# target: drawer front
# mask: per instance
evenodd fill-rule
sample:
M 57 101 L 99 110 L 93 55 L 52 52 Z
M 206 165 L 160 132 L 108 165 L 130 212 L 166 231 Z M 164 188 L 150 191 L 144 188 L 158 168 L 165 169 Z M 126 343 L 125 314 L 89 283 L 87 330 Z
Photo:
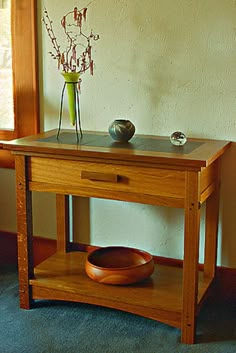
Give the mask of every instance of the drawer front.
M 125 192 L 150 195 L 157 195 L 176 198 L 184 198 L 185 188 L 185 171 L 169 170 L 154 168 L 113 164 L 83 162 L 70 160 L 50 159 L 38 157 L 31 157 L 29 161 L 29 181 L 34 182 L 51 184 L 75 186 L 76 187 Z

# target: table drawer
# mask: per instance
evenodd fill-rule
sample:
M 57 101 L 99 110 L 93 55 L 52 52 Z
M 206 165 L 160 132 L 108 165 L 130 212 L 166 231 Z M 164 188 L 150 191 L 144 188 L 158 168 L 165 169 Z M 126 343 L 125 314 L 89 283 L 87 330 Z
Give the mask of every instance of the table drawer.
M 83 162 L 71 160 L 63 160 L 38 157 L 31 157 L 29 161 L 29 181 L 34 182 L 51 184 L 76 186 L 76 187 L 125 192 L 152 195 L 157 195 L 183 199 L 185 191 L 185 172 L 181 171 L 135 166 L 128 166 L 124 165 L 89 162 Z

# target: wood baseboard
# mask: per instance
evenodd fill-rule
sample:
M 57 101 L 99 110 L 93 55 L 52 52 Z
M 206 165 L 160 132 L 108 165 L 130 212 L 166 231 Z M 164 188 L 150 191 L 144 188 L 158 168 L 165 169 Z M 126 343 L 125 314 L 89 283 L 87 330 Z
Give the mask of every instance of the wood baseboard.
M 1 232 L 0 230 L 0 267 L 3 265 L 15 265 L 17 262 L 17 241 L 16 234 L 7 232 Z
M 217 267 L 216 278 L 216 289 L 219 300 L 222 300 L 231 302 L 236 303 L 236 269 L 232 268 L 222 267 Z
M 216 292 L 215 299 L 221 301 L 225 301 L 236 302 L 236 269 L 232 268 L 222 267 L 217 267 L 216 284 Z M 5 232 L 0 231 L 0 268 L 2 264 L 3 265 L 17 264 L 17 238 L 15 233 Z M 56 252 L 56 240 L 40 237 L 34 236 L 33 246 L 34 248 L 34 262 L 35 266 Z M 154 256 L 154 261 L 159 264 L 172 266 L 179 267 L 183 267 L 183 261 L 181 260 L 157 256 Z M 77 244 L 73 243 L 71 246 L 71 250 L 91 251 L 97 247 L 81 244 Z M 199 265 L 200 270 L 204 269 L 202 264 Z
M 17 237 L 16 233 L 4 232 L 0 231 L 0 266 L 5 265 L 17 265 Z M 34 236 L 33 240 L 34 258 L 34 264 L 35 266 L 56 252 L 56 240 L 40 237 Z
M 43 261 L 55 253 L 57 249 L 57 245 L 56 240 L 40 237 L 34 236 L 33 246 L 34 252 L 34 265 L 36 266 Z

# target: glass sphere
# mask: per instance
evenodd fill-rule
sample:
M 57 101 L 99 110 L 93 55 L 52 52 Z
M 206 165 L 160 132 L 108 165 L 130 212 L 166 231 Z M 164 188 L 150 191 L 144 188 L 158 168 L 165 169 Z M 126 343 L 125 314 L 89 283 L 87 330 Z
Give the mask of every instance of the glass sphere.
M 175 132 L 171 134 L 170 139 L 171 143 L 176 146 L 182 146 L 187 142 L 187 138 L 185 134 L 183 132 L 179 131 L 175 131 Z

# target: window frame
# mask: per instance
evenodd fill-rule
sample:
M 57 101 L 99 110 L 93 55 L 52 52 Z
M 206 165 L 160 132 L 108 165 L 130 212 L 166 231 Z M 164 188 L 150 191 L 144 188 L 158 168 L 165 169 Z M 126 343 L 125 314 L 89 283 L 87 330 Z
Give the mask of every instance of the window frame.
M 14 130 L 0 130 L 0 140 L 10 140 L 38 133 L 40 129 L 39 108 L 39 94 L 38 71 L 37 34 L 37 0 L 11 0 L 11 14 L 12 48 L 13 91 L 14 117 Z M 0 150 L 0 167 L 10 168 L 14 168 L 14 157 L 8 150 Z

